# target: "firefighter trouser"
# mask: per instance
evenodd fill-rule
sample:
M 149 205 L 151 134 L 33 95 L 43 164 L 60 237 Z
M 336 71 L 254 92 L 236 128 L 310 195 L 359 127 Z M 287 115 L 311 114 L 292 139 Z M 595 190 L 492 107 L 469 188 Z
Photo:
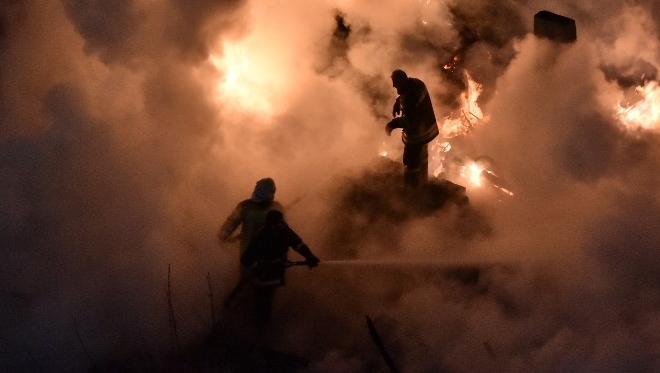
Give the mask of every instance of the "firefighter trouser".
M 254 286 L 254 316 L 258 326 L 263 327 L 267 326 L 270 320 L 275 293 L 277 286 Z
M 404 172 L 404 185 L 407 187 L 415 188 L 426 183 L 428 176 L 428 144 L 405 144 L 403 156 Z

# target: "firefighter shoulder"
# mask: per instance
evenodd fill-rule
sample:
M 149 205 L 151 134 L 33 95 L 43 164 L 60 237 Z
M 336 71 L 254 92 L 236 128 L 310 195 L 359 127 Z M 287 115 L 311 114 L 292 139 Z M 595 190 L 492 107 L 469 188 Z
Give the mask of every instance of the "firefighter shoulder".
M 218 238 L 220 242 L 231 242 L 240 238 L 242 251 L 247 245 L 262 227 L 265 215 L 269 211 L 273 209 L 283 210 L 282 204 L 274 200 L 276 188 L 273 179 L 269 178 L 263 178 L 256 182 L 254 190 L 250 199 L 243 200 L 237 204 L 220 228 L 218 232 Z M 241 225 L 240 235 L 232 236 L 233 232 Z

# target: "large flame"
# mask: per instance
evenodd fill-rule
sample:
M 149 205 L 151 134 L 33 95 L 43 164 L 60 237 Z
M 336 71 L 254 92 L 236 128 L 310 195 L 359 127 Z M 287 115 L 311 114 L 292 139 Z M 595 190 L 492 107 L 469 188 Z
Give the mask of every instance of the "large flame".
M 465 76 L 467 83 L 467 90 L 460 95 L 461 107 L 451 116 L 445 119 L 441 127 L 441 136 L 429 145 L 429 167 L 433 175 L 437 176 L 448 171 L 448 166 L 446 163 L 447 153 L 451 150 L 452 146 L 447 139 L 467 134 L 475 126 L 484 120 L 484 115 L 477 102 L 482 90 L 482 86 L 472 79 L 469 73 L 465 72 Z M 460 59 L 456 55 L 452 60 L 452 63 L 457 63 Z M 444 69 L 453 69 L 455 65 L 445 65 Z
M 223 54 L 219 56 L 210 56 L 211 61 L 224 76 L 217 84 L 217 96 L 218 100 L 240 111 L 258 114 L 271 115 L 273 111 L 278 90 L 285 82 L 281 79 L 282 74 L 275 73 L 271 60 L 251 44 L 249 40 L 243 43 L 224 43 L 222 48 Z
M 303 41 L 293 42 L 291 35 L 296 31 L 291 24 L 284 24 L 274 11 L 271 2 L 256 2 L 250 6 L 250 15 L 255 20 L 245 34 L 235 38 L 227 38 L 218 41 L 217 50 L 209 59 L 218 71 L 220 76 L 215 88 L 217 98 L 224 108 L 233 109 L 242 113 L 270 118 L 285 109 L 286 101 L 295 85 L 293 80 L 300 75 L 303 68 L 299 50 Z M 285 9 L 278 9 L 278 12 L 285 12 Z
M 647 130 L 656 130 L 660 129 L 660 87 L 656 81 L 649 81 L 644 86 L 640 86 L 635 89 L 637 95 L 642 96 L 639 101 L 631 105 L 622 106 L 620 102 L 617 106 L 617 115 L 619 120 L 626 128 L 634 130 L 642 129 Z
M 460 109 L 452 116 L 446 118 L 442 125 L 442 138 L 450 138 L 465 134 L 471 130 L 474 126 L 484 118 L 483 113 L 477 102 L 482 90 L 482 86 L 473 80 L 470 75 L 466 71 L 467 90 L 462 93 L 460 97 L 461 103 Z

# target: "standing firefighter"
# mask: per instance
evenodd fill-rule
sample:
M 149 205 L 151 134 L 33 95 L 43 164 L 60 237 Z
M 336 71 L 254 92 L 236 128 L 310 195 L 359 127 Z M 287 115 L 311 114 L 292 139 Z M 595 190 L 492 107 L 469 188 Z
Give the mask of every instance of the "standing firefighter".
M 386 131 L 389 136 L 394 128 L 402 128 L 402 140 L 404 144 L 403 162 L 404 166 L 404 183 L 406 187 L 415 188 L 422 184 L 426 183 L 428 176 L 428 145 L 439 133 L 434 111 L 429 93 L 424 83 L 419 79 L 410 77 L 402 70 L 397 69 L 392 72 L 391 77 L 393 85 L 399 95 L 394 103 L 392 113 L 394 119 L 387 123 Z
M 237 205 L 222 225 L 218 233 L 219 242 L 228 242 L 232 240 L 232 233 L 241 225 L 240 236 L 240 256 L 244 253 L 248 245 L 254 236 L 260 231 L 263 226 L 266 213 L 272 209 L 283 210 L 282 205 L 274 199 L 276 189 L 274 180 L 271 178 L 264 178 L 257 181 L 253 192 L 251 198 L 241 201 Z M 245 275 L 241 267 L 241 275 Z
M 254 304 L 255 317 L 259 325 L 265 326 L 269 321 L 276 288 L 285 285 L 285 271 L 288 265 L 287 255 L 290 248 L 297 252 L 305 258 L 304 264 L 311 268 L 316 267 L 320 260 L 311 252 L 309 248 L 295 232 L 286 223 L 281 212 L 276 210 L 271 210 L 266 214 L 263 228 L 251 241 L 241 258 L 241 264 L 252 271 L 250 275 L 250 281 L 254 286 L 255 295 Z

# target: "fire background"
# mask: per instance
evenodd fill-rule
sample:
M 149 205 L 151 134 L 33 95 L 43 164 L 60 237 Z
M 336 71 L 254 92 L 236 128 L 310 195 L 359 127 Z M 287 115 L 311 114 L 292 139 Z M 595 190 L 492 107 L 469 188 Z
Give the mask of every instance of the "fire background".
M 238 201 L 248 198 L 256 179 L 274 177 L 289 221 L 323 261 L 386 261 L 392 265 L 322 265 L 311 271 L 293 267 L 276 306 L 278 349 L 307 359 L 306 372 L 361 372 L 387 369 L 368 334 L 364 315 L 370 315 L 397 366 L 404 372 L 586 372 L 660 372 L 659 97 L 658 87 L 660 2 L 650 1 L 553 2 L 528 0 L 242 1 L 91 1 L 11 0 L 0 5 L 0 370 L 15 372 L 142 371 L 164 369 L 176 343 L 181 354 L 199 344 L 211 331 L 210 291 L 219 317 L 219 304 L 236 282 L 237 246 L 219 246 L 215 236 L 220 224 Z M 384 130 L 395 94 L 388 76 L 397 67 L 426 82 L 444 135 L 431 145 L 432 173 L 465 187 L 471 213 L 449 205 L 428 214 L 393 217 L 373 204 L 359 210 L 345 201 L 355 187 L 370 188 L 384 206 L 401 200 L 391 182 L 376 183 L 381 161 L 399 162 L 402 147 L 398 131 L 388 138 Z M 578 38 L 558 41 L 534 33 L 535 15 L 542 10 L 574 19 Z M 472 276 L 450 276 L 458 268 L 475 268 Z M 222 369 L 224 363 L 199 360 L 197 365 Z M 172 315 L 177 324 L 177 339 L 172 339 Z

